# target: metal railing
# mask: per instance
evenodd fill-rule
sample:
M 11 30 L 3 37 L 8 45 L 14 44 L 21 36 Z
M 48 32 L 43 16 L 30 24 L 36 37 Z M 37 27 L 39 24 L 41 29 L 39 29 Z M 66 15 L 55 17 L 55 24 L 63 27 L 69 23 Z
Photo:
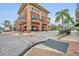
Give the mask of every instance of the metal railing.
M 35 20 L 40 21 L 40 18 L 32 18 L 32 20 Z

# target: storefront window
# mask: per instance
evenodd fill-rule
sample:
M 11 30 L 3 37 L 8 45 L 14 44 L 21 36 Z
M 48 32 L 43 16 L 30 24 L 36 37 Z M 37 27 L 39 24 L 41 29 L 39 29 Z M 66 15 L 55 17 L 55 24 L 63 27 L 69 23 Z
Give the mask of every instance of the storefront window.
M 36 31 L 37 29 L 37 27 L 36 26 L 32 26 L 32 31 Z

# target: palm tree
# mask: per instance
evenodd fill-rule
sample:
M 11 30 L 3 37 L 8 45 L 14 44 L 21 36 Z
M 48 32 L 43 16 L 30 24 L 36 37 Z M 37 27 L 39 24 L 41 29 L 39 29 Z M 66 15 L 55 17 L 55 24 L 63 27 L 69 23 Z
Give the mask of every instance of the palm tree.
M 68 24 L 70 23 L 68 22 L 74 23 L 73 19 L 69 14 L 68 12 L 70 11 L 67 9 L 63 9 L 65 10 L 62 10 L 56 13 L 56 17 L 55 22 L 63 21 L 62 22 L 62 28 L 64 23 L 65 25 Z
M 64 18 L 68 16 L 68 9 L 64 9 L 64 10 L 59 11 L 56 13 L 56 17 L 55 22 L 59 22 L 62 21 L 62 26 L 63 28 Z
M 67 30 L 69 29 L 69 25 L 67 24 L 71 23 L 74 24 L 73 18 L 69 15 L 69 13 L 68 9 L 63 9 L 65 10 L 62 10 L 56 13 L 56 17 L 55 22 L 59 22 L 62 21 L 62 28 L 64 24 L 65 26 L 65 30 L 59 30 L 59 33 L 62 34 L 66 32 L 67 33 L 71 32 L 69 31 L 71 30 Z M 67 27 L 68 25 L 68 28 Z
M 69 22 L 70 23 L 74 24 L 74 20 L 72 19 L 75 19 L 69 16 L 68 17 L 64 19 L 65 29 L 70 29 L 69 28 Z M 67 27 L 68 27 L 68 28 L 67 28 Z

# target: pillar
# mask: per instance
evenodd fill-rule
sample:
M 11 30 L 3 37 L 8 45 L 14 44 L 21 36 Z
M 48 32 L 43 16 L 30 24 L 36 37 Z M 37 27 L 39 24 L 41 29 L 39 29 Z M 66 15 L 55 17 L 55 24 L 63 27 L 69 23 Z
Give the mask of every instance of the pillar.
M 27 4 L 27 31 L 28 33 L 31 32 L 31 5 L 29 4 Z
M 46 30 L 47 32 L 49 30 L 48 25 L 47 23 Z
M 39 30 L 40 32 L 42 29 L 42 23 L 40 21 Z

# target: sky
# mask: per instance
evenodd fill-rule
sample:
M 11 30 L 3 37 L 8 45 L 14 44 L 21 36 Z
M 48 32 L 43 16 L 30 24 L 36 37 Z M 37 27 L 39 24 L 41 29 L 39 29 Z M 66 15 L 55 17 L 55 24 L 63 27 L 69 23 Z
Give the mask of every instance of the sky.
M 55 13 L 63 9 L 68 9 L 69 11 L 69 13 L 74 19 L 75 17 L 76 4 L 74 3 L 39 3 L 39 5 L 40 5 L 44 8 L 48 10 L 50 13 L 49 14 L 49 18 L 51 18 L 50 24 L 51 23 L 52 24 L 56 24 L 55 21 Z M 12 24 L 14 20 L 15 21 L 17 17 L 17 12 L 19 9 L 21 5 L 20 3 L 0 3 L 0 25 L 1 27 L 4 20 L 8 20 L 11 21 Z
M 49 17 L 51 18 L 51 22 L 49 23 L 57 25 L 56 24 L 58 23 L 55 23 L 55 21 L 56 15 L 55 17 L 56 12 L 57 12 L 64 9 L 68 9 L 69 11 L 69 15 L 70 13 L 71 17 L 75 18 L 75 16 L 76 4 L 74 3 L 50 3 L 46 4 L 39 4 L 42 6 L 50 12 Z
M 8 20 L 12 22 L 11 23 L 15 22 L 13 21 L 16 20 L 17 16 L 17 13 L 21 5 L 22 4 L 16 3 L 3 3 L 1 4 L 0 2 L 0 25 L 1 27 L 4 20 Z

